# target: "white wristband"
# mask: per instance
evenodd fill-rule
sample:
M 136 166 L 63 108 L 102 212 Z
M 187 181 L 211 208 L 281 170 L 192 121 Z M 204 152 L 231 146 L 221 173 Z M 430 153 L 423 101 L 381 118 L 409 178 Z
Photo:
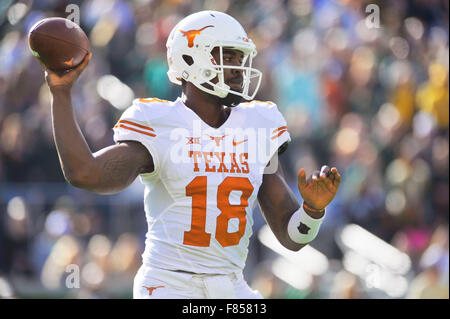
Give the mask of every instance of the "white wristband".
M 325 215 L 319 219 L 312 218 L 305 212 L 302 205 L 296 212 L 292 215 L 288 224 L 288 234 L 292 241 L 297 243 L 304 244 L 311 242 L 315 238 L 318 233 L 321 224 L 325 216 Z

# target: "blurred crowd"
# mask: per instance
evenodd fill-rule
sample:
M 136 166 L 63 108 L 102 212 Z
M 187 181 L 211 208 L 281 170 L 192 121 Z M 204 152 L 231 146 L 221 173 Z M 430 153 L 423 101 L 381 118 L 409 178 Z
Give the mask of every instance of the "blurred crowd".
M 74 12 L 67 5 L 76 5 L 80 10 L 80 24 L 90 39 L 93 58 L 73 90 L 73 102 L 79 124 L 93 152 L 112 144 L 112 128 L 122 112 L 136 97 L 156 97 L 173 101 L 182 90 L 168 81 L 165 42 L 173 26 L 186 15 L 206 9 L 228 12 L 242 24 L 259 51 L 254 66 L 263 72 L 263 80 L 256 100 L 273 100 L 285 116 L 292 139 L 289 149 L 281 156 L 286 179 L 298 197 L 297 172 L 303 166 L 309 175 L 324 164 L 337 167 L 343 177 L 338 195 L 328 209 L 321 231 L 311 246 L 326 255 L 330 262 L 329 271 L 318 277 L 305 289 L 294 288 L 273 274 L 270 255 L 254 234 L 250 247 L 249 259 L 245 272 L 248 282 L 269 298 L 448 298 L 449 148 L 449 3 L 445 0 L 356 1 L 350 0 L 208 0 L 192 1 L 170 0 L 69 0 L 3 0 L 0 4 L 0 297 L 63 297 L 74 298 L 131 297 L 132 279 L 139 266 L 146 228 L 142 201 L 143 191 L 138 182 L 122 193 L 114 196 L 99 196 L 73 188 L 64 181 L 52 136 L 49 92 L 40 66 L 28 50 L 27 31 L 40 19 L 52 16 L 67 17 Z M 411 261 L 404 289 L 396 294 L 379 294 L 368 286 L 367 279 L 345 266 L 343 248 L 338 245 L 340 230 L 348 224 L 357 224 L 408 256 Z M 67 281 L 79 274 L 81 280 L 80 289 L 67 289 Z M 256 208 L 254 213 L 256 233 L 265 222 Z M 379 9 L 379 25 L 375 15 L 378 10 L 367 10 L 369 3 Z M 69 264 L 78 265 L 80 269 L 66 269 Z

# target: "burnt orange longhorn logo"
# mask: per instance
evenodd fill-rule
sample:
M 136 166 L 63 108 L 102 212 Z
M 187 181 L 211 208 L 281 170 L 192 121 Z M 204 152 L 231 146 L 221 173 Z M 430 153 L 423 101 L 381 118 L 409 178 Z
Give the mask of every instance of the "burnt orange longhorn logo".
M 178 30 L 187 38 L 188 42 L 188 47 L 191 48 L 192 48 L 194 44 L 193 42 L 196 36 L 199 35 L 200 35 L 201 31 L 209 27 L 214 27 L 213 25 L 209 25 L 197 30 L 192 30 L 184 31 L 180 29 Z
M 228 135 L 219 136 L 221 137 L 212 136 L 208 134 L 204 134 L 208 136 L 209 136 L 211 140 L 215 141 L 217 147 L 220 147 L 220 142 Z
M 150 296 L 151 296 L 154 290 L 159 288 L 163 288 L 166 286 L 159 286 L 149 287 L 143 286 L 144 288 L 148 290 Z

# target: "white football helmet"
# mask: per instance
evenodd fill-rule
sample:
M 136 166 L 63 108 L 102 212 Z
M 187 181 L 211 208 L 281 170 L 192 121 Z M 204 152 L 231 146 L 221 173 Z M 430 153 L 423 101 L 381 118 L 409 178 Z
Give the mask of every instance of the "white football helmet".
M 224 98 L 230 93 L 241 96 L 247 100 L 253 100 L 260 86 L 262 74 L 259 70 L 252 68 L 252 62 L 257 53 L 254 43 L 247 36 L 246 32 L 237 20 L 225 13 L 214 11 L 203 11 L 187 16 L 174 27 L 169 36 L 166 44 L 169 69 L 167 73 L 171 82 L 181 86 L 181 79 L 191 82 L 202 91 Z M 242 92 L 232 90 L 224 81 L 224 68 L 242 70 L 243 76 L 243 85 Z M 223 65 L 223 51 L 224 47 L 242 51 L 244 56 L 241 66 Z M 220 61 L 216 61 L 210 53 L 217 46 L 220 51 Z M 218 83 L 210 82 L 218 75 Z M 211 85 L 213 89 L 205 87 L 205 83 Z M 253 92 L 249 93 L 251 81 Z

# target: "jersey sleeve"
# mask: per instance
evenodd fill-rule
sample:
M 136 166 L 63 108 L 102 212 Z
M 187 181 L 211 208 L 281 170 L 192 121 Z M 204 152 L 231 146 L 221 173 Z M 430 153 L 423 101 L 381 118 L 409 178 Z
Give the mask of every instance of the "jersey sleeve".
M 145 106 L 138 100 L 135 100 L 131 106 L 125 110 L 116 124 L 113 129 L 114 134 L 113 136 L 114 142 L 118 143 L 121 141 L 135 141 L 139 142 L 146 147 L 153 159 L 155 169 L 154 172 L 159 169 L 159 156 L 156 145 L 158 140 L 158 129 L 155 124 L 150 121 L 144 109 Z
M 260 112 L 264 117 L 268 127 L 268 136 L 270 148 L 270 154 L 269 158 L 272 158 L 276 152 L 283 152 L 287 148 L 287 144 L 292 140 L 290 136 L 285 118 L 279 110 L 276 104 L 272 102 L 264 102 L 260 108 Z

